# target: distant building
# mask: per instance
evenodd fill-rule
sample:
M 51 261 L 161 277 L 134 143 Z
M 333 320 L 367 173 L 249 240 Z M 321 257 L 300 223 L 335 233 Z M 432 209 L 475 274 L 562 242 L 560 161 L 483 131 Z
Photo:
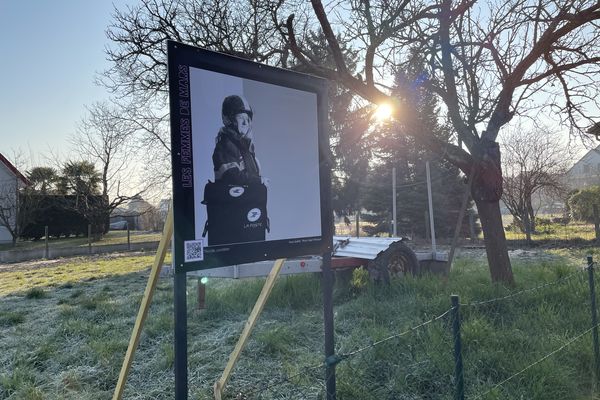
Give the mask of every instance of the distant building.
M 594 185 L 600 185 L 600 144 L 599 146 L 589 151 L 566 172 L 566 182 L 570 189 L 579 189 Z
M 112 227 L 111 229 L 127 229 L 127 227 L 132 230 L 155 231 L 162 229 L 163 220 L 161 220 L 159 210 L 138 195 L 132 198 L 128 203 L 126 208 L 120 207 L 114 210 L 111 215 L 110 220 Z M 125 225 L 118 223 L 120 222 L 126 222 Z
M 30 184 L 29 180 L 3 155 L 0 152 L 0 239 L 0 243 L 4 243 L 11 242 L 13 238 L 6 226 L 14 227 L 16 222 L 16 217 L 18 212 L 17 205 L 17 194 L 18 190 Z

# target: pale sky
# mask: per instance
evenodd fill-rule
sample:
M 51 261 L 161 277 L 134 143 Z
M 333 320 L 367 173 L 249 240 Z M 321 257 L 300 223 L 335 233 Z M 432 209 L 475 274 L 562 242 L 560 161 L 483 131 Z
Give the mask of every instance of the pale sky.
M 77 122 L 84 116 L 85 106 L 108 97 L 106 90 L 93 84 L 96 73 L 105 70 L 109 65 L 105 58 L 104 49 L 108 42 L 105 31 L 110 22 L 114 4 L 121 9 L 127 4 L 135 4 L 136 0 L 0 0 L 0 152 L 8 156 L 19 150 L 28 158 L 27 167 L 45 164 L 49 162 L 43 156 L 52 153 L 68 157 L 69 145 L 66 138 L 76 130 Z
M 67 136 L 75 131 L 77 122 L 84 116 L 85 106 L 108 97 L 106 90 L 94 84 L 95 73 L 103 70 L 109 65 L 105 60 L 104 47 L 108 42 L 104 33 L 110 21 L 114 3 L 120 8 L 124 7 L 125 0 L 53 0 L 0 0 L 0 152 L 8 156 L 15 150 L 21 150 L 30 159 L 29 164 L 44 163 L 39 157 L 41 153 L 49 153 L 49 149 L 62 153 L 68 152 Z

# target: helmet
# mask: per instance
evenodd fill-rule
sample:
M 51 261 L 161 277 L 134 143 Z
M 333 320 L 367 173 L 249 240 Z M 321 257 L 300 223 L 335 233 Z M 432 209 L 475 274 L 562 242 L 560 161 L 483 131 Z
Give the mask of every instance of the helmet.
M 236 95 L 231 95 L 226 97 L 223 101 L 222 106 L 222 112 L 223 122 L 228 126 L 228 122 L 232 120 L 235 115 L 241 113 L 246 113 L 252 120 L 253 116 L 253 113 L 252 109 L 248 103 L 243 97 Z

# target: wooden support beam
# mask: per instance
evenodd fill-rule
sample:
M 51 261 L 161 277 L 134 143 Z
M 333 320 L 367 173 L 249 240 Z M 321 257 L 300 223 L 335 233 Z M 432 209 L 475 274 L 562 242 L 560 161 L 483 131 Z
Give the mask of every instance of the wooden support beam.
M 239 358 L 242 351 L 245 346 L 256 323 L 272 290 L 277 277 L 284 263 L 285 259 L 278 259 L 274 265 L 266 280 L 262 290 L 246 323 L 242 333 L 232 353 L 220 379 L 214 385 L 214 392 L 215 400 L 221 400 L 226 385 L 230 377 L 232 371 Z
M 163 232 L 155 258 L 137 316 L 118 380 L 113 396 L 113 400 L 120 400 L 122 396 L 126 380 L 132 364 L 135 351 L 139 342 L 142 328 L 146 319 L 153 295 L 170 241 L 173 231 L 173 213 L 171 204 L 164 227 Z

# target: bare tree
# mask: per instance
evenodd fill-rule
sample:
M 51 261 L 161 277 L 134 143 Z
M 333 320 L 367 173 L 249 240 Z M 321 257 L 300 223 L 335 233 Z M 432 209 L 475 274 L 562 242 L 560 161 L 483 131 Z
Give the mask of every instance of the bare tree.
M 531 241 L 531 234 L 537 230 L 535 220 L 537 212 L 534 206 L 533 199 L 535 195 L 545 194 L 547 198 L 563 198 L 567 190 L 563 179 L 568 167 L 569 153 L 567 147 L 561 144 L 557 133 L 553 133 L 546 129 L 538 128 L 523 129 L 522 127 L 517 127 L 503 134 L 503 141 L 501 146 L 504 156 L 502 164 L 504 172 L 504 187 L 502 200 L 514 218 L 516 223 L 527 236 L 527 240 Z
M 287 18 L 287 42 L 294 55 L 314 72 L 340 82 L 360 96 L 374 103 L 388 102 L 395 103 L 382 83 L 385 69 L 401 66 L 410 61 L 411 49 L 415 48 L 430 61 L 422 79 L 414 84 L 422 85 L 440 98 L 452 123 L 459 145 L 439 141 L 427 132 L 419 132 L 416 136 L 430 148 L 457 166 L 472 179 L 471 192 L 481 218 L 492 281 L 514 282 L 498 203 L 502 194 L 502 175 L 499 146 L 496 140 L 501 128 L 516 115 L 537 108 L 549 107 L 574 129 L 584 129 L 592 120 L 588 110 L 597 110 L 597 85 L 593 84 L 600 71 L 600 36 L 597 22 L 600 18 L 600 3 L 593 1 L 530 1 L 514 0 L 492 3 L 469 0 L 456 1 L 444 0 L 431 3 L 351 1 L 344 16 L 337 15 L 333 9 L 327 11 L 320 0 L 311 0 L 314 14 L 325 33 L 337 65 L 335 69 L 326 68 L 307 58 L 295 31 L 294 16 Z M 339 52 L 340 44 L 334 29 L 343 30 L 345 39 L 362 44 L 364 58 L 364 78 L 349 73 Z M 408 125 L 411 120 L 411 109 L 405 108 L 396 115 Z
M 142 194 L 148 188 L 147 184 L 140 185 L 135 176 L 134 165 L 137 161 L 135 156 L 137 152 L 133 142 L 133 137 L 138 128 L 138 124 L 126 117 L 128 110 L 123 109 L 114 103 L 103 102 L 105 103 L 95 103 L 88 108 L 86 116 L 81 120 L 77 133 L 70 138 L 71 143 L 81 158 L 99 167 L 99 179 L 100 193 L 103 199 L 102 212 L 105 216 L 102 220 L 106 219 L 111 212 L 121 205 Z
M 397 105 L 396 117 L 415 139 L 462 170 L 472 181 L 471 191 L 481 219 L 492 280 L 512 284 L 513 278 L 499 207 L 503 183 L 499 146 L 496 140 L 501 128 L 515 116 L 539 109 L 552 111 L 574 130 L 589 127 L 598 104 L 596 80 L 600 71 L 600 4 L 596 1 L 511 0 L 500 2 L 486 2 L 475 0 L 442 0 L 426 2 L 354 0 L 331 2 L 326 7 L 320 0 L 311 0 L 308 10 L 304 1 L 264 0 L 233 1 L 219 0 L 182 2 L 171 0 L 142 0 L 142 5 L 115 12 L 114 23 L 107 32 L 114 45 L 106 50 L 113 67 L 104 76 L 105 84 L 124 95 L 134 95 L 143 101 L 153 98 L 165 105 L 166 81 L 165 39 L 172 39 L 284 67 L 301 64 L 304 70 L 330 79 L 366 101 L 378 104 L 386 102 Z M 401 104 L 394 98 L 386 84 L 395 70 L 405 68 L 417 54 L 428 61 L 416 85 L 426 88 L 439 98 L 454 129 L 454 139 L 441 141 L 430 133 L 411 129 L 414 113 L 409 104 Z M 326 65 L 314 58 L 306 47 L 308 35 L 319 28 L 323 31 L 334 66 Z M 361 59 L 356 74 L 347 66 L 341 50 L 344 45 L 354 48 Z
M 138 4 L 113 11 L 113 21 L 106 33 L 112 44 L 106 47 L 107 58 L 113 65 L 99 77 L 98 81 L 118 96 L 126 105 L 120 117 L 137 126 L 136 142 L 143 150 L 144 177 L 147 182 L 153 182 L 154 188 L 165 188 L 170 178 L 170 141 L 168 124 L 166 38 L 227 53 L 240 57 L 283 66 L 289 54 L 279 33 L 281 26 L 271 23 L 278 7 L 286 7 L 282 1 L 267 2 L 254 0 L 244 1 L 217 0 L 184 2 L 176 0 L 142 0 Z

